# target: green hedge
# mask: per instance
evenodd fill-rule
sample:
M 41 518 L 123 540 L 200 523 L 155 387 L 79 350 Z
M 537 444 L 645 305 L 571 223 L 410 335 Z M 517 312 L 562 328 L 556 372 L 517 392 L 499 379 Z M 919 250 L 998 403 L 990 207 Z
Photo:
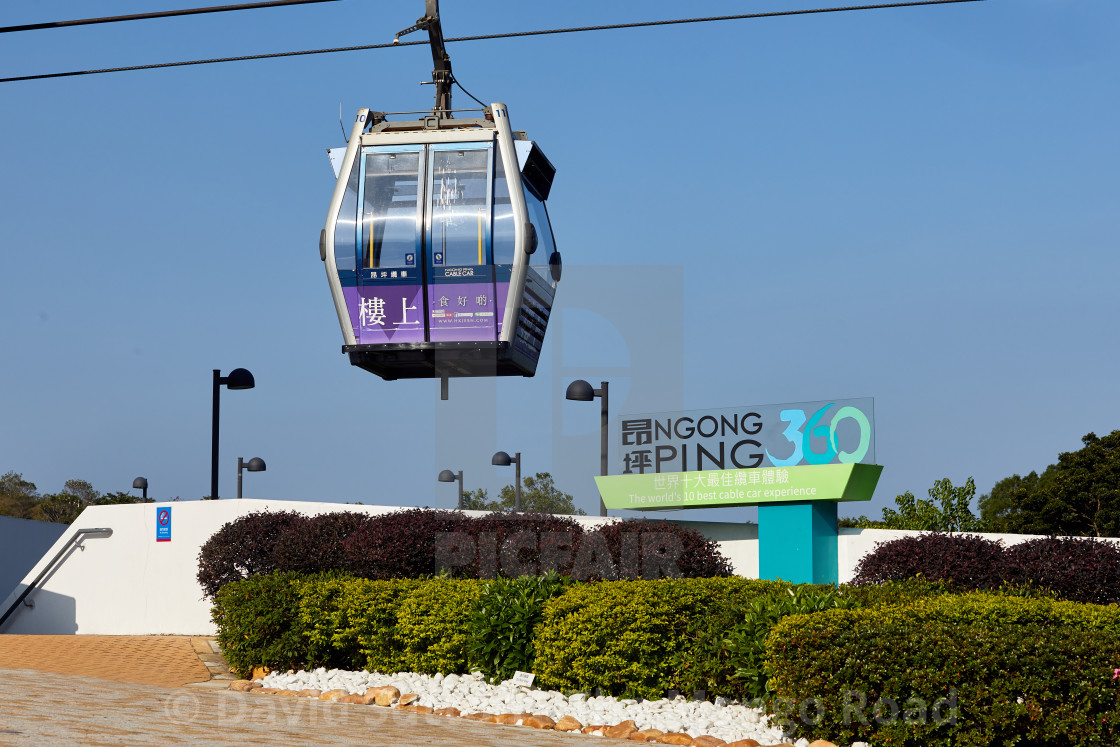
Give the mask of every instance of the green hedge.
M 254 667 L 262 665 L 283 670 L 305 666 L 309 661 L 309 652 L 299 620 L 299 604 L 302 588 L 309 579 L 297 573 L 287 572 L 253 577 L 224 585 L 217 594 L 211 617 L 218 630 L 218 640 L 228 664 L 242 677 L 248 676 Z
M 473 610 L 487 582 L 475 580 L 459 580 L 433 579 L 421 584 L 401 599 L 397 614 L 396 635 L 403 645 L 400 670 L 433 674 L 437 672 L 445 674 L 466 672 L 468 663 L 468 648 L 472 640 L 470 621 Z
M 598 688 L 610 693 L 656 698 L 673 688 L 687 693 L 699 689 L 737 695 L 742 685 L 734 680 L 734 665 L 722 640 L 726 625 L 740 616 L 753 600 L 770 599 L 790 588 L 783 582 L 727 578 L 711 579 L 606 582 L 574 586 L 545 606 L 543 620 L 536 630 L 536 672 L 542 685 L 567 690 L 590 690 Z
M 982 594 L 922 599 L 910 604 L 857 610 L 839 610 L 789 617 L 776 625 L 768 640 L 772 712 L 789 720 L 806 737 L 820 736 L 839 743 L 860 740 L 891 746 L 1084 745 L 1114 745 L 1120 735 L 1120 682 L 1112 677 L 1120 663 L 1120 608 Z M 894 718 L 892 702 L 900 709 Z
M 398 635 L 397 619 L 398 609 L 403 599 L 423 585 L 422 581 L 411 579 L 372 581 L 345 575 L 304 583 L 299 590 L 299 625 L 307 646 L 307 660 L 319 666 L 353 670 L 362 669 L 386 672 L 404 671 L 404 643 Z
M 767 695 L 773 713 L 793 716 L 805 735 L 843 743 L 862 739 L 877 745 L 1013 745 L 1032 747 L 1061 742 L 1087 746 L 1116 744 L 1120 681 L 1111 677 L 1120 664 L 1120 608 L 993 594 L 948 595 L 942 586 L 917 581 L 859 589 L 789 584 L 740 578 L 609 582 L 574 584 L 530 578 L 489 582 L 447 579 L 374 581 L 336 574 L 275 573 L 228 584 L 217 596 L 213 614 L 229 664 L 243 676 L 260 664 L 276 669 L 330 667 L 383 671 L 463 672 L 475 667 L 501 679 L 517 668 L 534 671 L 543 687 L 659 697 L 671 689 L 747 697 Z M 931 706 L 955 693 L 956 723 L 934 723 Z M 889 697 L 905 712 L 897 719 L 875 719 L 874 703 Z M 843 707 L 861 702 L 849 692 L 864 693 L 867 724 Z M 949 717 L 951 704 L 942 704 L 941 714 Z M 817 723 L 817 700 L 824 712 Z

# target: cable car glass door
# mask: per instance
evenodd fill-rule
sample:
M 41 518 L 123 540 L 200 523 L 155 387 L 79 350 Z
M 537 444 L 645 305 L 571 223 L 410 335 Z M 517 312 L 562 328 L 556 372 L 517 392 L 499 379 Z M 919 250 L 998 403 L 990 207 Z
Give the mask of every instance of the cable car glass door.
M 361 206 L 361 218 L 358 228 L 358 314 L 357 337 L 359 344 L 420 343 L 425 342 L 422 247 L 423 203 L 420 175 L 423 171 L 423 146 L 381 146 L 363 149 L 358 201 Z
M 488 143 L 429 144 L 429 211 L 427 231 L 428 243 L 428 306 L 429 340 L 433 342 L 467 341 L 494 342 L 497 338 L 497 325 L 491 232 L 493 149 Z

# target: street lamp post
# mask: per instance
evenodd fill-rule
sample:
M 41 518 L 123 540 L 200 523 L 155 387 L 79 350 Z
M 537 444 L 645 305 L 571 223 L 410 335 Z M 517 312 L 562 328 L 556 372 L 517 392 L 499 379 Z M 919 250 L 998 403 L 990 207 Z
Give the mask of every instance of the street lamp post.
M 515 501 L 514 512 L 521 512 L 521 479 L 520 475 L 521 461 L 520 452 L 516 452 L 515 457 L 510 457 L 505 451 L 499 451 L 492 456 L 492 465 L 499 466 L 509 466 L 511 463 L 515 465 Z
M 218 465 L 219 443 L 219 415 L 220 387 L 224 385 L 231 390 L 240 390 L 253 388 L 255 384 L 253 376 L 247 369 L 238 368 L 231 371 L 228 376 L 222 377 L 218 369 L 213 370 L 212 440 L 211 489 L 209 499 L 214 500 L 218 499 Z
M 138 477 L 134 479 L 132 486 L 133 488 L 142 490 L 142 496 L 143 500 L 147 501 L 147 496 L 148 482 L 146 478 L 142 477 Z
M 438 481 L 447 483 L 451 482 L 458 481 L 458 498 L 457 509 L 461 511 L 463 508 L 463 471 L 461 470 L 456 473 L 446 469 L 440 472 L 438 476 Z
M 608 475 L 608 424 L 609 420 L 608 397 L 608 381 L 601 381 L 601 389 L 594 389 L 590 383 L 584 380 L 575 380 L 568 386 L 565 395 L 567 400 L 580 401 L 591 401 L 596 397 L 601 398 L 601 439 L 600 472 L 602 476 Z M 600 516 L 607 516 L 606 507 L 600 495 Z
M 252 458 L 247 461 L 240 457 L 238 459 L 237 484 L 237 498 L 242 499 L 242 470 L 246 469 L 251 472 L 266 471 L 266 466 L 265 461 L 257 457 Z

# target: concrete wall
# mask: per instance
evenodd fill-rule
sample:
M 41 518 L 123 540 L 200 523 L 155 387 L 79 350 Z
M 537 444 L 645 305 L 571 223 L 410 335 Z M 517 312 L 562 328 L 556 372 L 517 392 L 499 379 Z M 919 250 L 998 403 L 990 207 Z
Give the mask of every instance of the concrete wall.
M 63 533 L 68 525 L 0 516 L 0 595 L 8 595 Z
M 225 500 L 90 507 L 58 539 L 0 607 L 0 615 L 78 528 L 110 527 L 114 533 L 110 538 L 85 538 L 82 549 L 73 548 L 64 562 L 31 597 L 35 607 L 21 607 L 6 623 L 1 633 L 138 635 L 143 634 L 214 635 L 216 630 L 210 620 L 210 608 L 196 580 L 197 556 L 202 545 L 226 523 L 251 512 L 290 510 L 309 515 L 345 510 L 374 515 L 399 510 L 395 507 L 261 500 Z M 717 541 L 738 575 L 758 578 L 758 525 L 677 521 Z M 838 544 L 840 582 L 850 581 L 860 558 L 880 542 L 918 532 L 886 530 L 841 529 Z M 172 541 L 156 542 L 156 509 L 168 506 L 172 507 Z M 589 528 L 614 518 L 572 517 Z M 989 535 L 1010 544 L 1032 538 L 1024 535 Z

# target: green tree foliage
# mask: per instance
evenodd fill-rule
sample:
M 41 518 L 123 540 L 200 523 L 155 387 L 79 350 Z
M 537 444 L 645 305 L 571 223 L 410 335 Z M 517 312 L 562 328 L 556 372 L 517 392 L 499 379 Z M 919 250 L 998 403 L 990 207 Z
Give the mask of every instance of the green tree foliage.
M 0 515 L 23 518 L 33 509 L 40 496 L 35 484 L 24 480 L 22 474 L 13 472 L 8 472 L 0 477 Z
M 928 491 L 929 499 L 918 499 L 909 491 L 895 497 L 896 509 L 884 508 L 881 521 L 872 520 L 865 516 L 840 520 L 839 525 L 843 527 L 900 529 L 930 531 L 962 532 L 979 531 L 982 523 L 971 511 L 970 504 L 975 495 L 975 482 L 970 476 L 962 486 L 956 486 L 947 478 L 938 479 Z
M 1060 453 L 1057 464 L 1049 466 L 1041 476 L 1030 475 L 1026 478 L 1011 477 L 999 482 L 991 493 L 983 499 L 993 526 L 1003 531 L 1028 534 L 1052 534 L 1074 536 L 1120 536 L 1120 429 L 1102 438 L 1090 433 L 1082 438 L 1083 446 L 1079 451 Z
M 523 485 L 521 499 L 521 511 L 528 512 L 573 515 L 586 515 L 583 510 L 575 508 L 573 496 L 557 489 L 554 484 L 554 479 L 549 472 L 539 472 L 532 476 L 523 478 Z M 497 504 L 499 510 L 508 510 L 515 507 L 515 493 L 512 485 L 507 485 L 501 490 Z
M 549 472 L 539 472 L 532 476 L 523 478 L 521 508 L 523 512 L 545 513 L 567 515 L 587 515 L 583 510 L 575 508 L 573 496 L 555 488 L 554 479 Z M 516 504 L 513 485 L 503 487 L 497 500 L 489 500 L 487 491 L 481 488 L 473 491 L 463 491 L 463 509 L 468 510 L 493 511 L 505 511 L 512 510 Z
M 487 490 L 481 488 L 471 491 L 464 491 L 463 496 L 463 510 L 494 511 L 500 510 L 500 504 L 496 501 L 489 501 Z
M 92 505 L 110 505 L 147 502 L 152 503 L 152 499 L 144 499 L 122 492 L 103 494 L 93 488 L 88 481 L 76 479 L 67 480 L 61 493 L 41 495 L 35 484 L 23 479 L 22 474 L 9 472 L 0 477 L 0 515 L 65 524 L 71 524 L 85 508 Z
M 1033 470 L 1029 475 L 1022 477 L 1016 474 L 998 481 L 989 494 L 982 495 L 979 501 L 980 519 L 983 530 L 990 532 L 1013 533 L 1012 527 L 1016 522 L 1014 515 L 1027 496 L 1038 488 L 1040 477 Z

